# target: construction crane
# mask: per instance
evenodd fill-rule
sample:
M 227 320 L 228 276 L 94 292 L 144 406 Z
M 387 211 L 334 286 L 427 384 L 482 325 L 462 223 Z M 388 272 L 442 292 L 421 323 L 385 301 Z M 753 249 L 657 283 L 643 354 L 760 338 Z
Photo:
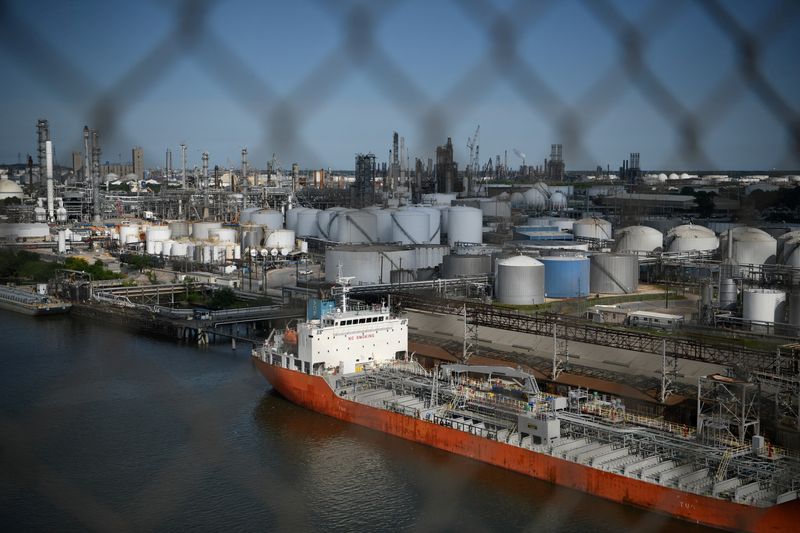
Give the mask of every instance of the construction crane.
M 467 147 L 469 150 L 469 162 L 467 167 L 468 171 L 467 173 L 468 179 L 468 193 L 472 195 L 473 181 L 475 178 L 479 178 L 480 169 L 479 154 L 479 135 L 480 125 L 478 125 L 473 136 L 467 139 Z

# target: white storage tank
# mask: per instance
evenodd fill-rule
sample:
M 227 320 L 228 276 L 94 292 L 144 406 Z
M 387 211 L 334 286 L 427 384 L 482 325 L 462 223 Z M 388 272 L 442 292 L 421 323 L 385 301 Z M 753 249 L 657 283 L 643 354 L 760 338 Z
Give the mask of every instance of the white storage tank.
M 665 247 L 667 251 L 672 252 L 713 251 L 719 247 L 719 240 L 716 236 L 713 231 L 703 226 L 689 224 L 687 225 L 679 225 L 669 230 L 665 238 Z
M 731 257 L 740 265 L 751 265 L 774 264 L 777 248 L 777 240 L 762 230 L 751 227 L 737 227 L 720 234 L 720 245 L 722 257 Z
M 391 279 L 391 270 L 416 269 L 414 250 L 407 247 L 384 245 L 367 246 L 361 245 L 342 245 L 328 247 L 325 252 L 325 281 L 332 283 L 336 281 L 339 263 L 341 264 L 343 276 L 355 276 L 354 285 L 367 284 L 389 283 Z
M 573 227 L 573 233 L 576 237 L 603 240 L 612 240 L 612 224 L 605 220 L 597 218 L 584 218 L 574 222 Z
M 288 248 L 293 249 L 295 243 L 296 235 L 294 231 L 286 229 L 278 229 L 267 234 L 266 237 L 264 246 L 269 249 L 279 249 Z
M 630 226 L 616 230 L 614 252 L 625 253 L 646 254 L 650 252 L 659 251 L 663 250 L 663 242 L 664 236 L 660 231 L 654 228 L 646 226 Z
M 301 207 L 295 207 L 286 211 L 285 220 L 285 226 L 287 229 L 296 230 L 297 226 L 297 222 L 299 214 L 307 208 Z
M 433 244 L 414 245 L 414 268 L 418 269 L 439 267 L 442 263 L 444 257 L 451 251 L 447 245 Z
M 295 230 L 296 235 L 300 237 L 319 237 L 319 232 L 317 222 L 317 217 L 320 210 L 309 208 L 302 210 L 297 216 L 297 222 Z
M 392 229 L 393 225 L 392 214 L 397 210 L 390 208 L 385 209 L 380 209 L 372 211 L 376 217 L 376 233 L 378 242 L 387 243 L 392 241 L 393 232 Z
M 279 211 L 275 210 L 260 210 L 250 213 L 248 220 L 244 221 L 253 224 L 265 226 L 271 229 L 278 229 L 283 228 L 284 222 L 283 214 Z
M 343 212 L 337 226 L 337 233 L 332 240 L 344 243 L 375 243 L 378 241 L 377 234 L 378 230 L 377 223 L 377 216 L 371 211 L 365 210 L 350 212 Z
M 763 322 L 780 323 L 785 323 L 786 299 L 786 293 L 780 290 L 752 288 L 750 289 L 745 289 L 743 295 L 743 318 L 747 320 Z
M 567 208 L 567 197 L 563 192 L 557 191 L 551 194 L 549 201 L 551 210 L 559 211 L 563 210 Z
M 511 214 L 511 205 L 509 201 L 494 198 L 490 199 L 482 199 L 480 202 L 480 207 L 483 215 L 489 217 L 510 218 Z
M 253 225 L 242 225 L 240 228 L 242 234 L 241 239 L 241 245 L 243 249 L 250 248 L 260 248 L 264 238 L 264 230 L 261 226 Z
M 170 228 L 167 226 L 149 226 L 146 230 L 146 240 L 156 242 L 168 240 L 171 236 Z
M 357 211 L 354 209 L 339 207 L 334 207 L 327 210 L 330 211 L 330 217 L 328 225 L 328 240 L 335 240 L 338 234 L 340 225 L 344 219 L 344 214 Z
M 162 248 L 161 252 L 164 257 L 168 257 L 171 256 L 171 251 L 174 241 L 170 240 L 166 240 L 168 241 L 163 241 L 162 246 Z
M 429 220 L 429 232 L 427 240 L 426 238 L 426 243 L 439 244 L 441 241 L 441 211 L 437 208 L 426 206 L 414 206 L 413 209 L 422 211 L 428 214 Z
M 236 243 L 237 232 L 235 228 L 214 228 L 209 230 L 209 236 L 208 240 L 212 242 L 223 243 Z
M 638 289 L 639 275 L 639 262 L 636 255 L 622 254 L 598 253 L 590 256 L 590 289 L 591 293 L 610 294 L 632 294 Z
M 124 225 L 120 226 L 119 231 L 119 239 L 121 244 L 133 243 L 134 242 L 139 242 L 140 236 L 139 226 L 135 224 L 128 225 Z
M 491 273 L 491 257 L 488 255 L 471 255 L 473 254 L 462 255 L 450 254 L 443 257 L 442 268 L 442 278 L 451 279 L 466 276 L 473 276 Z
M 172 221 L 168 223 L 171 233 L 171 237 L 175 239 L 190 236 L 191 232 L 191 224 L 187 221 L 181 220 L 176 221 Z
M 495 283 L 495 300 L 503 304 L 518 305 L 532 305 L 544 303 L 544 283 L 545 269 L 541 262 L 527 256 L 514 256 L 498 260 L 496 266 L 497 273 Z
M 256 212 L 262 209 L 258 207 L 249 207 L 243 209 L 240 214 L 239 219 L 239 224 L 246 224 L 251 222 L 251 215 Z
M 536 188 L 531 188 L 524 192 L 523 195 L 525 199 L 527 207 L 534 210 L 540 210 L 545 209 L 547 202 L 547 196 L 540 189 Z
M 427 193 L 422 195 L 422 201 L 424 204 L 435 205 L 441 205 L 449 207 L 451 204 L 458 196 L 454 193 Z
M 182 258 L 187 256 L 188 244 L 185 242 L 175 241 L 170 248 L 170 257 L 177 257 Z
M 482 226 L 482 219 L 483 215 L 481 209 L 463 206 L 453 206 L 448 211 L 448 228 L 447 232 L 448 240 L 448 244 L 452 246 L 458 242 L 481 244 L 483 239 Z
M 217 229 L 222 227 L 222 222 L 194 222 L 192 226 L 192 235 L 195 239 L 200 240 L 207 240 L 209 236 L 209 229 Z
M 392 214 L 392 241 L 404 244 L 420 244 L 427 243 L 430 235 L 430 218 L 428 213 L 423 211 L 412 209 L 399 210 Z
M 153 241 L 153 252 L 151 252 L 155 255 L 162 255 L 163 251 L 163 242 L 165 241 Z

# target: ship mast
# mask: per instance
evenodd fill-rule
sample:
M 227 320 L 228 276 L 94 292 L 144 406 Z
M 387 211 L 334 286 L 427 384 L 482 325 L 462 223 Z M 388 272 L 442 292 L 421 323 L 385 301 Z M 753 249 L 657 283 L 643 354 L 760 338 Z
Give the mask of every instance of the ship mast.
M 341 262 L 338 265 L 338 270 L 337 283 L 340 285 L 342 294 L 342 313 L 347 312 L 347 294 L 350 290 L 350 281 L 355 278 L 352 276 L 347 277 L 343 275 L 343 268 Z

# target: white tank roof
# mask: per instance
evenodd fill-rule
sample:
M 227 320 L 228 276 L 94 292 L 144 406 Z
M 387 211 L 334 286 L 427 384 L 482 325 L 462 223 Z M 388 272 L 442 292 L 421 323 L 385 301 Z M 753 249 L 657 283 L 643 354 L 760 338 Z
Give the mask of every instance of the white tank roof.
M 738 227 L 730 230 L 730 234 L 735 241 L 776 241 L 773 237 L 764 231 L 753 227 Z M 729 232 L 727 231 L 721 234 L 722 239 L 727 239 Z
M 541 262 L 531 257 L 522 255 L 519 255 L 507 258 L 498 260 L 497 262 L 499 265 L 510 266 L 542 266 Z

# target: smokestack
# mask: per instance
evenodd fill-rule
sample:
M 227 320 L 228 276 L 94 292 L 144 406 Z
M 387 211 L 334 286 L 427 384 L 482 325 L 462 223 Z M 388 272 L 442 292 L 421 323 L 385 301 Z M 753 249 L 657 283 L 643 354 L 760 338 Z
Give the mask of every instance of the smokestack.
M 47 186 L 47 205 L 48 221 L 53 222 L 55 218 L 54 215 L 54 195 L 53 172 L 52 141 L 48 140 L 45 143 L 46 170 Z
M 84 148 L 84 178 L 87 183 L 91 179 L 90 144 L 90 137 L 89 130 L 88 126 L 84 126 L 83 132 Z

